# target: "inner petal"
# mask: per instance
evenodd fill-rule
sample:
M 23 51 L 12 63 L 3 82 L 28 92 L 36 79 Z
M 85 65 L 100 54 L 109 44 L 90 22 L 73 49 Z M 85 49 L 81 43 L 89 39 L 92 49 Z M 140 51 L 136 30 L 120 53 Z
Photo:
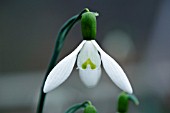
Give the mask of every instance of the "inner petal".
M 99 54 L 96 48 L 92 43 L 91 41 L 86 41 L 86 42 L 83 47 L 80 51 L 79 55 L 78 53 L 77 65 L 79 69 L 84 69 L 88 68 L 88 64 L 89 65 L 91 69 L 96 69 L 96 68 L 98 69 L 101 65 L 101 59 Z

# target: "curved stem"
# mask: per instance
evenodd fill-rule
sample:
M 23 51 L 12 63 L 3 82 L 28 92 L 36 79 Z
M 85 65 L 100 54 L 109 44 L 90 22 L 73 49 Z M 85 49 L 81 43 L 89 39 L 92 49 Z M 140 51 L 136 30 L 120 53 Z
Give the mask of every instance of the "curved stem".
M 74 106 L 67 110 L 65 113 L 73 113 L 77 111 L 78 109 L 82 108 L 82 105 L 77 105 L 75 106 Z
M 43 88 L 45 83 L 45 81 L 48 75 L 52 69 L 55 65 L 56 61 L 58 57 L 62 47 L 63 47 L 64 41 L 66 37 L 66 36 L 76 22 L 77 22 L 81 19 L 81 15 L 89 10 L 85 9 L 80 13 L 80 14 L 73 17 L 68 20 L 61 28 L 58 34 L 56 42 L 55 47 L 53 54 L 53 55 L 50 62 L 46 73 L 41 87 L 39 101 L 37 108 L 37 113 L 42 113 L 45 99 L 46 95 L 47 94 L 43 92 Z
M 77 104 L 69 108 L 65 113 L 74 113 L 81 108 L 85 108 L 87 105 L 91 105 L 91 102 L 90 101 L 86 101 L 81 104 Z

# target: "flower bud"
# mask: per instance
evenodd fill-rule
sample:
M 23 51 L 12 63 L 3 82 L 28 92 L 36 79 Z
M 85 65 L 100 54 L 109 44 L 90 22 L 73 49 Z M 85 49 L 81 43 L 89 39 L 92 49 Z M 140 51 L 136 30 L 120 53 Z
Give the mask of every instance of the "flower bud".
M 89 105 L 84 109 L 84 113 L 97 113 L 96 109 L 93 105 Z
M 135 103 L 133 104 L 139 105 L 139 101 L 135 95 L 126 93 L 124 92 L 123 92 L 119 95 L 118 100 L 118 105 L 117 109 L 118 113 L 126 113 L 128 111 L 129 101 L 131 101 Z
M 87 12 L 83 14 L 81 20 L 81 26 L 83 38 L 85 40 L 94 40 L 96 36 L 96 14 L 92 12 Z
M 129 98 L 128 100 L 128 95 L 127 94 L 123 92 L 124 93 L 121 93 L 118 99 L 118 106 L 117 111 L 120 113 L 126 113 L 128 109 L 128 105 L 129 103 L 128 102 Z

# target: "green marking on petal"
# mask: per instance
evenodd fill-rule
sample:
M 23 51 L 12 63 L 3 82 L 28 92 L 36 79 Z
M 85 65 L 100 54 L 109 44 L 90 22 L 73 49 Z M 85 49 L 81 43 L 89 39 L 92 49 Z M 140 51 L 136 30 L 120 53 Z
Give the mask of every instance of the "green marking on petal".
M 90 65 L 91 69 L 95 69 L 96 67 L 96 66 L 90 59 L 89 57 L 82 65 L 82 68 L 85 69 L 87 68 L 87 65 Z

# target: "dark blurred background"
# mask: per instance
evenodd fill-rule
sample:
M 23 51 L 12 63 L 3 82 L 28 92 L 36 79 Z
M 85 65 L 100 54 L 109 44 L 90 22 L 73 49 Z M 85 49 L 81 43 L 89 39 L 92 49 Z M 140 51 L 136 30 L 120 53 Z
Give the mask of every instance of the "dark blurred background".
M 134 113 L 169 113 L 170 109 L 170 55 L 170 1 L 168 0 L 86 0 L 6 0 L 1 0 L 0 3 L 0 113 L 35 113 L 39 96 L 39 91 L 49 62 L 52 54 L 56 38 L 58 31 L 65 21 L 82 10 L 87 7 L 92 11 L 98 12 L 99 16 L 97 19 L 98 24 L 97 41 L 105 51 L 119 62 L 125 70 L 133 86 L 134 92 L 140 101 L 140 105 L 137 107 L 131 103 L 130 106 L 129 112 Z M 76 103 L 82 102 L 86 100 L 91 100 L 100 113 L 116 113 L 116 108 L 117 96 L 121 91 L 111 82 L 104 70 L 101 79 L 97 87 L 90 89 L 86 88 L 80 80 L 78 72 L 75 68 L 70 78 L 58 88 L 48 94 L 44 108 L 44 113 L 62 113 L 70 106 Z M 75 48 L 82 40 L 80 26 L 79 22 L 70 32 L 66 40 L 58 61 L 75 49 Z

